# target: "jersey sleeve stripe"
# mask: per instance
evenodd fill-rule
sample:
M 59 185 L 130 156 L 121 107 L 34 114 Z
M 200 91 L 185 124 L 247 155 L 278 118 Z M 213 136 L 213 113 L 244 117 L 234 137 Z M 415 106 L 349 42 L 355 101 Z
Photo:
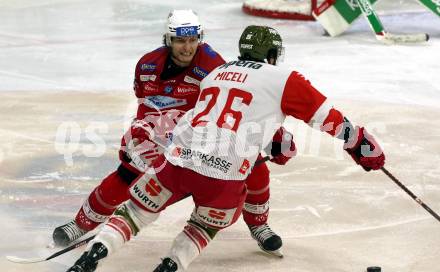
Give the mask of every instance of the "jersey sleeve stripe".
M 308 123 L 308 124 L 310 127 L 314 127 L 318 125 L 319 125 L 320 128 L 324 123 L 324 122 L 327 118 L 331 109 L 333 108 L 333 104 L 332 106 L 326 99 L 326 102 L 325 100 L 314 114 Z

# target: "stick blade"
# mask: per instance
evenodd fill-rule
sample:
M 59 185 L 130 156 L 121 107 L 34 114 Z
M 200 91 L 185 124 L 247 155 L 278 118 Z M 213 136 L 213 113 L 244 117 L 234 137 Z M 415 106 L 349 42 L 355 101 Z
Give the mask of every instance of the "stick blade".
M 427 33 L 423 33 L 401 34 L 394 34 L 387 32 L 384 32 L 376 34 L 376 38 L 380 41 L 384 42 L 386 44 L 403 44 L 427 42 L 429 40 L 429 36 Z
M 47 259 L 42 257 L 30 258 L 23 258 L 16 256 L 6 256 L 6 259 L 11 262 L 15 263 L 26 264 L 42 262 L 46 260 Z

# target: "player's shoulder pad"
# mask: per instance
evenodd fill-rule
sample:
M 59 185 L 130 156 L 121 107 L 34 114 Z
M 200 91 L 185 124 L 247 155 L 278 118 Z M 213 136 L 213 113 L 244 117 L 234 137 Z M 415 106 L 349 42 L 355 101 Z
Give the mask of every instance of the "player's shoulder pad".
M 158 57 L 164 54 L 167 54 L 168 52 L 168 48 L 166 46 L 162 46 L 158 48 L 145 54 L 140 60 L 140 61 L 144 60 L 153 59 Z
M 156 69 L 157 65 L 157 63 L 166 58 L 168 51 L 167 47 L 163 46 L 152 51 L 147 53 L 139 59 L 139 60 L 137 64 L 137 68 L 145 72 L 145 71 L 152 72 Z
M 221 55 L 213 49 L 210 45 L 206 43 L 202 43 L 200 46 L 200 53 L 202 57 L 201 59 L 205 59 L 205 57 L 208 57 L 208 61 L 213 62 L 211 61 L 220 62 L 222 64 L 225 62 Z
M 217 67 L 225 63 L 224 59 L 206 43 L 202 43 L 204 44 L 199 45 L 198 56 L 196 59 L 192 72 L 195 76 L 201 80 L 206 77 L 209 73 Z
M 202 50 L 204 53 L 212 58 L 214 58 L 218 55 L 219 55 L 210 45 L 206 43 L 202 43 L 200 46 Z

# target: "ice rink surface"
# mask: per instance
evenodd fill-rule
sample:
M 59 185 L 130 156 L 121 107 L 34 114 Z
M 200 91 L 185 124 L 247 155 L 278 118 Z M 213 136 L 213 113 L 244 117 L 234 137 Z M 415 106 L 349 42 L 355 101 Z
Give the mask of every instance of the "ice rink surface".
M 410 0 L 382 0 L 377 9 L 387 30 L 400 33 L 425 32 L 430 34 L 431 40 L 426 44 L 386 46 L 376 41 L 365 21 L 360 19 L 343 35 L 337 38 L 322 36 L 322 29 L 317 23 L 265 19 L 247 16 L 241 12 L 241 0 L 170 1 L 100 0 L 95 1 L 51 0 L 0 0 L 0 148 L 0 268 L 6 272 L 65 271 L 81 253 L 80 249 L 45 263 L 30 265 L 11 264 L 4 255 L 44 256 L 53 252 L 45 248 L 54 227 L 70 220 L 91 190 L 118 165 L 117 154 L 120 138 L 135 112 L 136 102 L 131 87 L 135 63 L 145 53 L 160 46 L 165 17 L 172 8 L 192 8 L 198 12 L 206 29 L 205 41 L 229 60 L 237 55 L 237 40 L 244 27 L 250 24 L 265 24 L 276 28 L 283 36 L 286 53 L 282 66 L 289 66 L 301 72 L 356 124 L 363 124 L 377 137 L 384 148 L 387 159 L 386 167 L 436 212 L 440 212 L 440 128 L 439 124 L 440 108 L 440 18 Z M 221 271 L 364 272 L 367 266 L 381 266 L 383 272 L 440 272 L 440 224 L 381 172 L 366 173 L 342 152 L 341 143 L 290 118 L 287 125 L 294 133 L 299 152 L 298 156 L 283 167 L 271 164 L 271 205 L 270 226 L 283 237 L 285 257 L 281 260 L 261 253 L 242 220 L 220 233 L 198 259 L 190 266 L 189 271 Z M 122 250 L 105 260 L 97 271 L 151 271 L 168 250 L 174 237 L 180 232 L 192 209 L 192 202 L 187 200 L 166 210 L 156 222 L 145 230 Z

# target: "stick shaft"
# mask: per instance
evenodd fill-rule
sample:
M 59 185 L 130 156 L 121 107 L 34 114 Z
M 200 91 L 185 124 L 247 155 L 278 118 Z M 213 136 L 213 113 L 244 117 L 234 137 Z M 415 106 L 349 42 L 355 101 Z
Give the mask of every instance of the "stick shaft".
M 376 34 L 384 32 L 384 28 L 379 18 L 375 12 L 371 4 L 368 0 L 357 0 L 360 9 L 362 13 L 366 18 L 371 28 Z
M 271 156 L 266 156 L 262 158 L 263 159 L 258 160 L 255 162 L 253 167 L 255 167 L 271 159 Z
M 400 34 L 393 34 L 386 31 L 383 26 L 381 22 L 372 5 L 369 0 L 356 0 L 362 13 L 366 19 L 370 27 L 375 34 L 377 39 L 387 44 L 400 43 L 414 43 L 425 42 L 429 40 L 429 35 L 425 33 Z
M 395 183 L 409 195 L 420 205 L 427 211 L 435 218 L 440 222 L 440 216 L 435 212 L 419 198 L 411 191 L 404 185 L 385 168 L 383 167 L 380 169 Z
M 83 240 L 72 245 L 57 252 L 56 252 L 45 259 L 46 261 L 54 258 L 72 250 L 82 246 L 86 244 L 94 238 L 95 238 L 95 235 L 92 236 L 87 238 Z

